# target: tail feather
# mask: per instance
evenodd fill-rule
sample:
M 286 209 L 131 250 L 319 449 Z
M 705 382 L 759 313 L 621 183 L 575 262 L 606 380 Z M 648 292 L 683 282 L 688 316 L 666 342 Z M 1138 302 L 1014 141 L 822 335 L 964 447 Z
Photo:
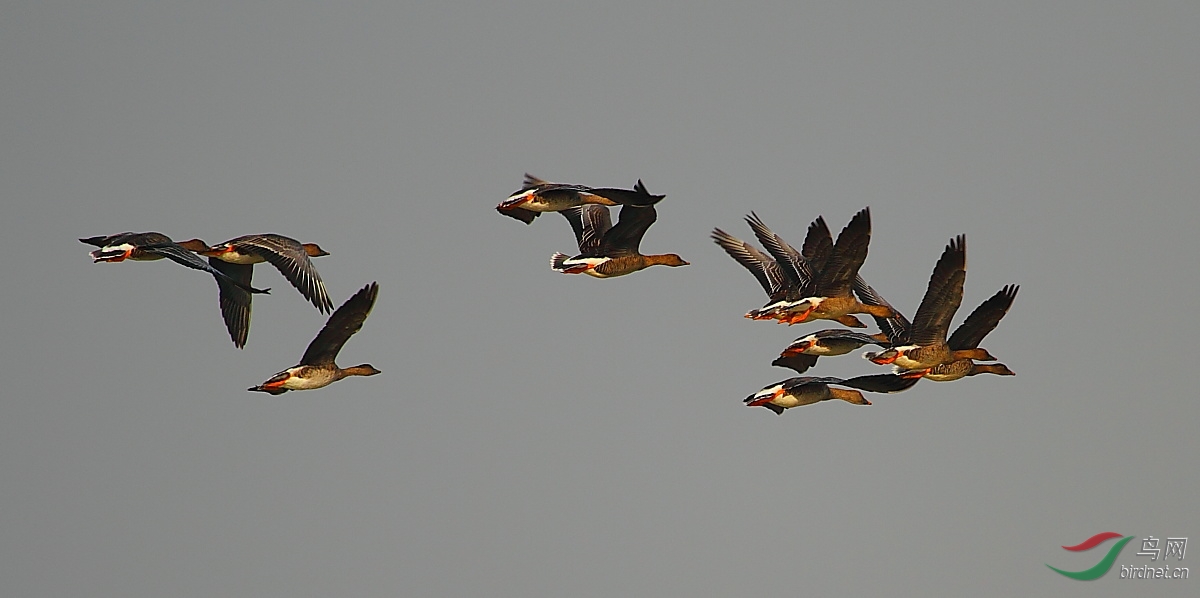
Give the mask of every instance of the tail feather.
M 92 259 L 96 262 L 108 260 L 114 258 L 123 257 L 126 253 L 126 249 L 114 248 L 104 248 L 88 252 Z
M 652 205 L 662 200 L 666 195 L 656 195 L 650 194 L 640 178 L 635 185 L 634 190 L 638 195 L 642 196 L 637 203 L 631 204 L 640 206 L 647 205 Z
M 567 269 L 564 263 L 570 257 L 565 254 L 556 252 L 556 253 L 552 255 L 550 263 L 552 268 L 556 271 L 563 272 Z

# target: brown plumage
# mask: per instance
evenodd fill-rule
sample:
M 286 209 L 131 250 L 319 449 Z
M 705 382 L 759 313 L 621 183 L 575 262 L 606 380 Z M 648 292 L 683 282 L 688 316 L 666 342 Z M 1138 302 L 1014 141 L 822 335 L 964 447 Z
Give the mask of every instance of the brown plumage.
M 885 306 L 863 304 L 854 297 L 850 290 L 858 278 L 858 272 L 866 258 L 870 237 L 870 219 L 869 208 L 864 208 L 852 218 L 834 243 L 824 220 L 820 218 L 809 227 L 803 253 L 797 252 L 772 233 L 760 221 L 748 219 L 759 239 L 780 265 L 785 277 L 793 283 L 783 299 L 747 314 L 752 319 L 776 319 L 783 323 L 793 324 L 817 319 L 834 320 L 850 327 L 861 328 L 866 326 L 851 314 L 862 313 L 889 318 L 893 312 Z
M 571 258 L 559 252 L 551 257 L 551 268 L 566 275 L 583 273 L 598 278 L 609 278 L 629 274 L 654 265 L 681 266 L 690 264 L 676 254 L 646 255 L 639 253 L 639 245 L 647 229 L 656 221 L 657 213 L 653 206 L 642 207 L 629 205 L 622 206 L 618 223 L 608 228 L 611 221 L 605 206 L 588 205 L 566 209 L 562 211 L 574 230 L 581 253 Z
M 501 213 L 529 224 L 539 215 L 544 212 L 555 212 L 584 205 L 598 205 L 602 206 L 627 205 L 645 206 L 652 205 L 665 197 L 664 195 L 650 195 L 640 179 L 635 185 L 633 190 L 613 188 L 593 188 L 584 186 L 549 182 L 526 173 L 522 187 L 495 208 Z
M 206 272 L 213 275 L 219 283 L 223 281 L 235 285 L 250 293 L 268 293 L 270 289 L 256 289 L 245 283 L 230 278 L 224 273 L 212 267 L 184 247 L 163 234 L 155 232 L 135 233 L 127 232 L 115 235 L 101 236 L 78 239 L 83 243 L 95 246 L 100 248 L 89 253 L 94 262 L 120 262 L 128 259 L 138 261 L 152 261 L 166 258 L 186 267 Z
M 307 348 L 298 365 L 278 373 L 262 384 L 248 389 L 277 395 L 292 390 L 305 390 L 321 388 L 348 376 L 371 376 L 381 372 L 368 363 L 341 369 L 336 365 L 335 360 L 342 347 L 350 337 L 360 330 L 375 302 L 378 292 L 378 284 L 373 282 L 358 291 L 331 315 L 326 324 Z
M 858 405 L 871 405 L 870 401 L 866 400 L 859 391 L 837 388 L 829 385 L 842 383 L 843 379 L 830 377 L 805 377 L 791 378 L 764 388 L 743 400 L 747 406 L 761 406 L 767 408 L 780 415 L 787 409 L 833 399 L 841 400 Z
M 209 264 L 233 280 L 249 284 L 253 276 L 253 264 L 266 262 L 276 267 L 292 285 L 322 313 L 327 313 L 333 309 L 333 304 L 328 295 L 324 282 L 309 258 L 330 255 L 315 243 L 303 243 L 282 235 L 267 233 L 242 236 L 210 247 L 201 240 L 192 239 L 179 244 L 184 247 L 208 258 Z M 233 284 L 223 284 L 218 280 L 220 288 L 220 304 L 222 315 L 231 338 L 238 349 L 245 346 L 249 330 L 252 302 L 251 296 Z
M 966 258 L 965 235 L 960 235 L 950 241 L 934 268 L 925 294 L 912 322 L 905 345 L 896 347 L 877 353 L 867 353 L 865 357 L 877 364 L 893 364 L 904 370 L 921 370 L 960 359 L 995 360 L 984 350 L 973 346 L 958 350 L 952 349 L 946 339 L 949 325 L 961 303 L 966 273 Z
M 839 235 L 827 260 L 818 271 L 814 267 L 814 278 L 811 290 L 805 290 L 807 296 L 794 304 L 780 310 L 778 319 L 789 324 L 804 322 L 816 319 L 833 320 L 853 328 L 864 328 L 864 324 L 852 314 L 867 314 L 878 317 L 889 317 L 894 314 L 887 306 L 862 304 L 850 291 L 867 256 L 871 232 L 869 208 L 865 208 L 855 215 Z
M 1016 374 L 1004 364 L 999 363 L 979 364 L 971 357 L 956 357 L 947 362 L 924 368 L 902 370 L 894 374 L 884 374 L 858 377 L 846 381 L 846 385 L 874 392 L 898 392 L 910 387 L 922 378 L 940 382 L 951 381 L 980 374 L 1011 376 Z M 1018 285 L 1007 285 L 979 305 L 959 326 L 945 344 L 951 355 L 986 355 L 987 360 L 993 359 L 987 351 L 978 348 L 984 337 L 994 329 L 1010 308 L 1019 289 Z M 902 343 L 904 336 L 898 336 L 897 340 Z M 876 354 L 867 353 L 866 357 L 870 358 Z

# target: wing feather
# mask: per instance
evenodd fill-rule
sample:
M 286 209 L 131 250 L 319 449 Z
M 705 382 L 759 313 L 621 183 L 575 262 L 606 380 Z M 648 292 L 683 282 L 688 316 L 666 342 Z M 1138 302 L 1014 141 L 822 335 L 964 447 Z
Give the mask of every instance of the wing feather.
M 333 303 L 329 297 L 324 283 L 301 243 L 295 239 L 275 234 L 245 236 L 231 241 L 240 251 L 250 251 L 256 253 L 278 269 L 290 283 L 322 313 L 327 313 L 333 310 Z
M 987 334 L 994 330 L 1011 306 L 1019 289 L 1019 285 L 1007 285 L 991 297 L 979 305 L 958 327 L 948 341 L 949 347 L 953 350 L 960 350 L 977 348 Z
M 307 348 L 299 364 L 304 365 L 320 365 L 333 364 L 342 347 L 349 338 L 359 330 L 374 305 L 378 292 L 378 284 L 373 282 L 359 290 L 330 316 L 326 324 Z

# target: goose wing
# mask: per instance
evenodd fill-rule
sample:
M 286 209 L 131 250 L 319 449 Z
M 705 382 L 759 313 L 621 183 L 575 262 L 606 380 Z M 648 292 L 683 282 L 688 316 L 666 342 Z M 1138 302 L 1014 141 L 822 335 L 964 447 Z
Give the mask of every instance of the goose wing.
M 329 297 L 324 283 L 301 243 L 295 239 L 275 234 L 244 236 L 229 242 L 236 246 L 238 250 L 256 253 L 278 269 L 291 284 L 322 313 L 327 313 L 333 310 L 333 304 Z
M 318 365 L 333 364 L 337 355 L 347 340 L 360 329 L 373 306 L 378 293 L 378 284 L 373 282 L 359 290 L 330 316 L 326 324 L 307 348 L 300 362 L 303 365 Z

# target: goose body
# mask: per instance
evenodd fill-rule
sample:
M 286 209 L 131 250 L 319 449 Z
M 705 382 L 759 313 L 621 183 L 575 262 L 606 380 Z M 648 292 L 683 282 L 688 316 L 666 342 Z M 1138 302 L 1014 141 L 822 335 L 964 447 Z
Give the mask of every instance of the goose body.
M 279 372 L 261 384 L 247 390 L 279 395 L 291 390 L 309 390 L 321 388 L 349 376 L 371 376 L 381 373 L 368 363 L 341 369 L 334 361 L 347 340 L 361 329 L 374 304 L 378 294 L 378 283 L 371 283 L 358 291 L 331 315 L 326 324 L 307 348 L 298 365 Z
M 551 257 L 551 269 L 566 274 L 585 274 L 598 278 L 608 278 L 626 275 L 654 265 L 681 266 L 689 264 L 676 254 L 644 255 L 639 252 L 639 245 L 646 231 L 657 220 L 657 213 L 653 205 L 644 207 L 628 205 L 622 206 L 618 223 L 612 227 L 608 207 L 589 204 L 568 209 L 561 212 L 571 225 L 575 233 L 580 253 L 572 258 L 560 252 Z
M 621 205 L 650 206 L 662 199 L 665 195 L 651 195 L 639 179 L 632 190 L 613 188 L 595 188 L 578 185 L 549 182 L 526 173 L 521 189 L 512 194 L 495 208 L 501 213 L 529 224 L 543 212 L 557 212 L 584 205 L 616 206 Z

